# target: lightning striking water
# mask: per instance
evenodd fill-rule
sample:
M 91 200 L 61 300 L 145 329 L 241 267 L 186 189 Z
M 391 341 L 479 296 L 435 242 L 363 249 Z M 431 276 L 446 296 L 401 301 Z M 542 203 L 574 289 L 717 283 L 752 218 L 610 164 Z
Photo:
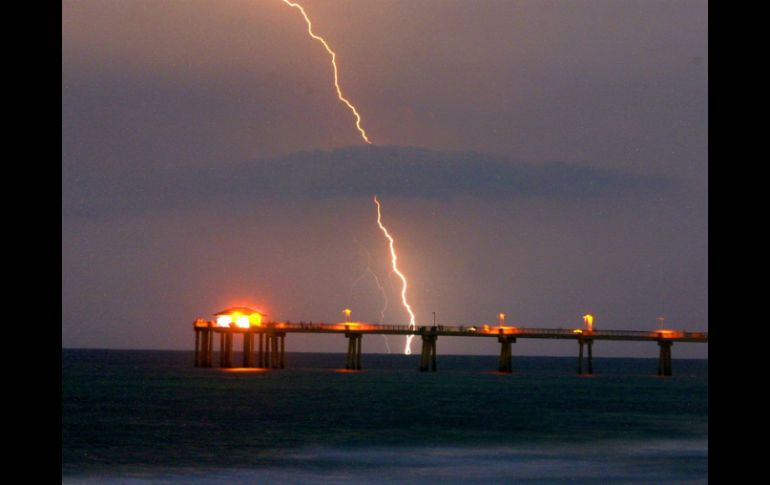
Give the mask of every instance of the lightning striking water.
M 334 74 L 334 84 L 337 92 L 338 98 L 343 103 L 351 110 L 355 117 L 356 121 L 356 126 L 363 140 L 368 144 L 372 144 L 365 131 L 361 126 L 361 118 L 358 112 L 351 102 L 343 96 L 341 89 L 339 85 L 338 71 L 336 63 L 336 53 L 332 50 L 324 39 L 313 32 L 312 27 L 312 23 L 304 9 L 300 4 L 292 2 L 288 0 L 281 0 L 287 5 L 299 10 L 307 23 L 308 29 L 308 34 L 314 39 L 320 42 L 330 55 Z
M 373 200 L 377 206 L 377 222 L 380 228 L 389 242 L 393 271 L 398 275 L 402 282 L 402 288 L 401 295 L 402 303 L 410 316 L 409 328 L 416 328 L 415 320 L 415 316 L 407 300 L 406 294 L 407 292 L 407 281 L 404 275 L 399 270 L 397 264 L 397 257 L 394 245 L 394 239 L 389 233 L 387 229 L 381 222 L 381 207 L 380 203 L 375 195 Z M 406 341 L 404 352 L 406 356 L 411 354 L 411 350 L 410 345 L 414 335 L 408 335 Z

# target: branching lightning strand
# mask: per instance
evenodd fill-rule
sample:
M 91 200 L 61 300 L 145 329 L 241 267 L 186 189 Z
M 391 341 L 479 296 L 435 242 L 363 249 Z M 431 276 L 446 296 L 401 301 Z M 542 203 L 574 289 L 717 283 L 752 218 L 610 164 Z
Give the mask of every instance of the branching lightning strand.
M 366 255 L 367 259 L 366 269 L 355 279 L 351 286 L 349 294 L 348 301 L 352 303 L 353 290 L 360 281 L 366 274 L 370 274 L 373 278 L 383 298 L 383 305 L 380 311 L 380 319 L 378 324 L 382 325 L 384 321 L 386 311 L 388 307 L 388 300 L 386 291 L 379 278 L 375 272 L 371 268 L 371 256 L 368 250 L 358 242 L 356 238 L 352 239 Z M 387 336 L 382 334 L 388 354 L 392 353 L 391 352 Z

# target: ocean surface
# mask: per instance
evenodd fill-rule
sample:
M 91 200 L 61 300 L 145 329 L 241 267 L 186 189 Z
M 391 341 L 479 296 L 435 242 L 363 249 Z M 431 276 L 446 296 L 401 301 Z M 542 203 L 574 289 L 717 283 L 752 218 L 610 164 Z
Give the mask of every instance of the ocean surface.
M 217 483 L 326 483 L 357 484 L 384 483 L 524 483 L 529 484 L 634 483 L 699 484 L 708 482 L 708 360 L 673 359 L 673 377 L 656 377 L 657 359 L 594 358 L 594 376 L 577 376 L 576 357 L 513 357 L 514 373 L 497 374 L 497 356 L 438 356 L 438 373 L 418 373 L 419 355 L 363 354 L 363 372 L 344 372 L 345 354 L 286 353 L 286 369 L 270 371 L 247 371 L 193 368 L 193 352 L 62 349 L 62 483 Z

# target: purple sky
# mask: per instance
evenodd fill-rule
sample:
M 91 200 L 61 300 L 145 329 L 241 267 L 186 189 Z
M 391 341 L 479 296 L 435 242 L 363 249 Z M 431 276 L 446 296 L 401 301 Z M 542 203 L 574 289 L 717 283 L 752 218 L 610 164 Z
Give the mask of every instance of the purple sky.
M 302 0 L 316 30 L 336 50 L 342 90 L 357 107 L 374 147 L 363 146 L 348 110 L 336 99 L 328 54 L 308 34 L 300 13 L 277 0 L 163 0 L 142 1 L 66 0 L 62 4 L 62 167 L 63 347 L 192 349 L 191 321 L 238 303 L 260 308 L 275 319 L 337 321 L 348 306 L 356 319 L 378 323 L 384 302 L 366 264 L 387 284 L 388 306 L 383 323 L 406 324 L 409 316 L 399 304 L 400 280 L 390 273 L 387 243 L 376 225 L 375 192 L 383 203 L 383 219 L 396 239 L 400 267 L 410 281 L 409 298 L 419 321 L 462 325 L 493 323 L 501 310 L 515 326 L 579 327 L 583 313 L 593 313 L 598 329 L 655 329 L 660 315 L 668 328 L 708 331 L 707 282 L 708 84 L 707 5 L 706 1 L 634 1 Z M 520 340 L 513 355 L 575 355 L 575 342 Z M 342 337 L 289 336 L 288 351 L 346 351 Z M 498 353 L 495 339 L 440 339 L 439 353 Z M 593 348 L 596 356 L 657 356 L 655 344 L 600 342 Z M 676 344 L 673 357 L 707 357 L 707 345 Z M 364 340 L 364 352 L 386 352 L 383 337 Z M 403 338 L 390 337 L 390 348 L 402 349 Z

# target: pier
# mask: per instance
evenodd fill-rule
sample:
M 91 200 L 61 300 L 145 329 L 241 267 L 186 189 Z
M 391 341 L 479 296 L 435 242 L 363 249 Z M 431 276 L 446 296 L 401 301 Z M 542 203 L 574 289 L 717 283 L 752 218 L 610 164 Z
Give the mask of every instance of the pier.
M 362 344 L 364 335 L 411 335 L 422 338 L 419 372 L 433 372 L 437 370 L 437 343 L 440 337 L 496 338 L 500 345 L 499 372 L 508 373 L 513 372 L 512 357 L 512 345 L 519 339 L 551 339 L 574 340 L 578 345 L 577 374 L 594 374 L 593 359 L 593 345 L 595 341 L 645 341 L 658 343 L 659 351 L 657 375 L 672 376 L 672 345 L 677 342 L 708 343 L 708 333 L 673 330 L 644 331 L 547 328 L 525 328 L 497 325 L 468 326 L 462 325 L 435 325 L 412 328 L 408 326 L 382 325 L 358 322 L 323 323 L 301 322 L 279 322 L 230 324 L 226 327 L 217 321 L 198 319 L 193 324 L 195 335 L 195 367 L 213 368 L 213 345 L 216 334 L 219 340 L 219 368 L 233 368 L 233 340 L 236 335 L 242 335 L 243 354 L 242 367 L 281 369 L 285 367 L 285 343 L 287 334 L 339 334 L 348 340 L 345 370 L 362 370 Z

